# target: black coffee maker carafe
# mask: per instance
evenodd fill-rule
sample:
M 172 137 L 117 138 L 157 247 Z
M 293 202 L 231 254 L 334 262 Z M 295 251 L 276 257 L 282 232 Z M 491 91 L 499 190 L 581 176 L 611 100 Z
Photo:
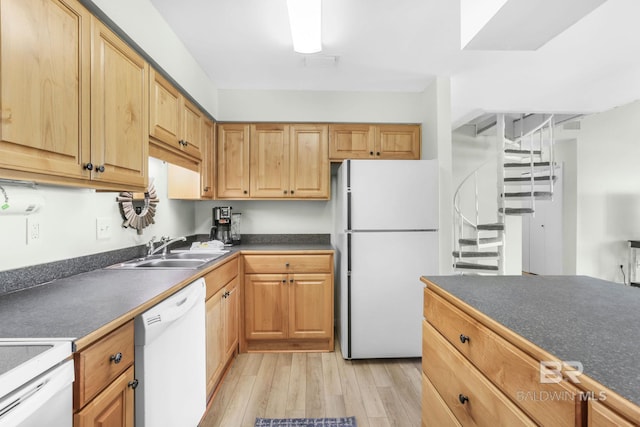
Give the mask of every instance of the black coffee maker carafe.
M 231 211 L 232 207 L 227 206 L 225 207 L 214 207 L 212 214 L 212 225 L 210 233 L 210 239 L 218 240 L 222 242 L 226 245 L 232 245 L 231 234 Z

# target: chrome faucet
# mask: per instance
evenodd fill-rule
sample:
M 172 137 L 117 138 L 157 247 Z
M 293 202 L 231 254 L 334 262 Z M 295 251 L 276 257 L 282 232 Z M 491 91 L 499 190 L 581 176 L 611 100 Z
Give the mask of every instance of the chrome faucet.
M 184 236 L 172 239 L 171 239 L 167 236 L 161 238 L 161 245 L 154 249 L 150 249 L 148 255 L 152 255 L 155 254 L 161 250 L 162 250 L 162 257 L 166 256 L 168 251 L 167 247 L 173 243 L 179 241 L 184 241 L 188 240 Z M 152 243 L 151 246 L 153 247 Z
M 147 242 L 146 246 L 147 250 L 147 256 L 151 255 L 154 249 L 154 243 L 156 239 L 156 236 L 154 236 Z

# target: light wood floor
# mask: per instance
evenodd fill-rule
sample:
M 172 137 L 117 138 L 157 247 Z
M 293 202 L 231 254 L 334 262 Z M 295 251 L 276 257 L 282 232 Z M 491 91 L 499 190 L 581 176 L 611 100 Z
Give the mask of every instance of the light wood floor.
M 421 411 L 421 372 L 420 359 L 386 359 L 346 361 L 342 357 L 338 346 L 333 353 L 260 353 L 240 354 L 229 371 L 210 409 L 200 427 L 229 427 L 254 426 L 256 417 L 275 418 L 332 417 L 355 416 L 359 427 L 378 427 L 383 426 L 420 427 Z

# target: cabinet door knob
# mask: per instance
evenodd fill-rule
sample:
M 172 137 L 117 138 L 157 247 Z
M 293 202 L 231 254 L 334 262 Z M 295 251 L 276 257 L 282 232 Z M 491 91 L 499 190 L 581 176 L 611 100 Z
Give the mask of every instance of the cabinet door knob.
M 467 335 L 461 334 L 459 338 L 461 342 L 462 343 L 464 344 L 465 343 L 471 340 L 470 339 Z
M 286 266 L 288 268 L 290 265 L 289 261 L 288 263 L 287 261 L 285 264 L 285 268 Z
M 129 382 L 127 386 L 135 390 L 139 384 L 139 381 L 137 379 L 133 379 L 135 380 Z
M 286 283 L 286 279 L 282 279 L 282 283 Z
M 97 172 L 101 172 L 101 173 L 105 171 L 105 169 L 104 165 L 101 165 L 97 167 L 96 170 Z
M 291 194 L 293 195 L 294 194 L 294 190 L 291 190 L 290 193 Z
M 211 189 L 209 188 L 211 187 L 207 186 L 205 188 L 204 186 L 204 191 L 207 192 Z
M 287 190 L 284 190 L 283 193 L 286 194 L 287 194 Z
M 373 156 L 374 152 L 373 154 L 373 151 L 370 151 L 370 155 Z
M 459 394 L 458 398 L 461 404 L 464 404 L 469 401 L 469 398 L 466 396 L 462 394 Z
M 246 190 L 243 191 L 244 194 L 248 194 L 248 191 Z
M 292 279 L 290 279 L 290 283 L 294 283 L 294 280 Z
M 379 156 L 380 156 L 380 152 L 376 152 L 376 155 Z
M 184 142 L 184 146 L 187 147 L 189 143 L 186 139 Z
M 93 166 L 94 167 L 92 163 L 91 162 L 84 164 L 84 169 L 89 170 L 89 171 L 93 170 Z
M 116 364 L 119 364 L 121 361 L 123 356 L 121 352 L 119 352 L 115 354 L 110 356 L 110 361 Z

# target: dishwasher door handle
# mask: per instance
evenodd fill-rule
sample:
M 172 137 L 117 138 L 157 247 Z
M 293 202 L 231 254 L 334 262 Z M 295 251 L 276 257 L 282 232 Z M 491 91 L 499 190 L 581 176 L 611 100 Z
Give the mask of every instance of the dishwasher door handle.
M 169 326 L 180 319 L 187 313 L 197 304 L 204 301 L 205 293 L 205 283 L 203 279 L 199 279 L 150 309 L 141 315 L 136 320 L 136 345 L 144 345 L 149 343 L 162 333 Z

